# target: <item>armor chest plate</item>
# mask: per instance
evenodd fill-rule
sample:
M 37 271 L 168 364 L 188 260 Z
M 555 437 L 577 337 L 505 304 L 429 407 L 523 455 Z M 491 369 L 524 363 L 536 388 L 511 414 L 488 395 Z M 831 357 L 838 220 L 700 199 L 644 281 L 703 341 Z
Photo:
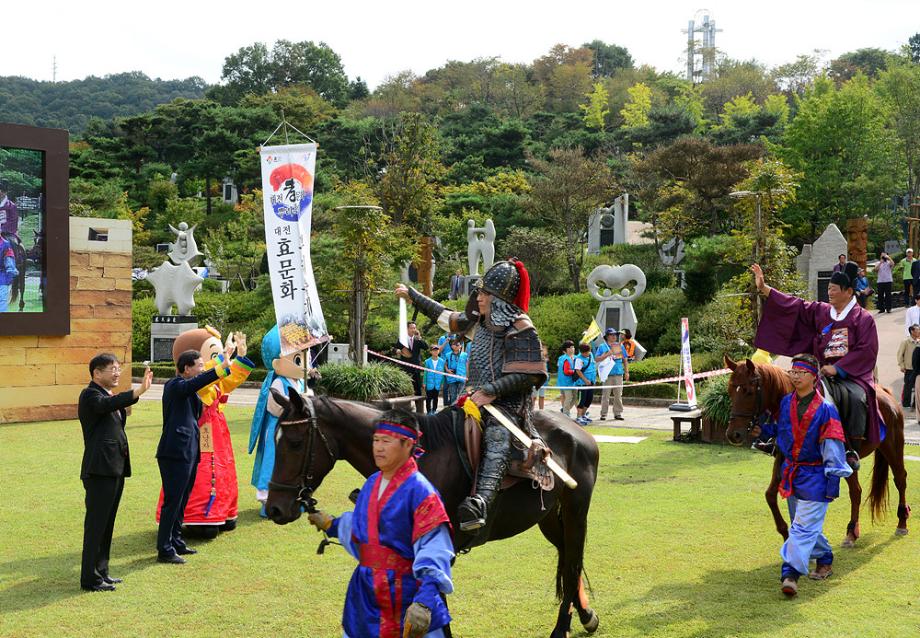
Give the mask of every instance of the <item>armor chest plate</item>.
M 475 387 L 491 382 L 501 377 L 505 357 L 504 346 L 504 332 L 496 333 L 481 326 L 476 331 L 470 349 L 468 363 L 468 384 Z

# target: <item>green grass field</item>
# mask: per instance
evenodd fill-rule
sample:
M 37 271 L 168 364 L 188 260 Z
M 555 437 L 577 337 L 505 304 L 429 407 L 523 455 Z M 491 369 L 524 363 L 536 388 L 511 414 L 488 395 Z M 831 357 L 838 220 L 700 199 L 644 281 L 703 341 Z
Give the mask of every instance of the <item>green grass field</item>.
M 134 476 L 128 480 L 116 524 L 111 573 L 126 580 L 114 593 L 84 593 L 78 588 L 84 494 L 78 477 L 83 443 L 76 421 L 0 426 L 2 505 L 0 509 L 0 636 L 161 636 L 340 637 L 339 619 L 346 584 L 354 563 L 340 548 L 330 547 L 322 557 L 314 553 L 320 537 L 303 519 L 283 527 L 259 519 L 248 480 L 253 460 L 245 452 L 252 409 L 228 408 L 240 474 L 240 521 L 237 530 L 195 545 L 201 551 L 182 566 L 156 564 L 154 510 L 160 484 L 154 453 L 160 432 L 159 403 L 142 402 L 128 421 Z M 786 601 L 778 589 L 780 537 L 775 533 L 762 496 L 771 460 L 748 450 L 673 443 L 660 431 L 638 445 L 602 444 L 602 467 L 591 512 L 585 565 L 593 588 L 592 603 L 602 622 L 596 636 L 737 637 L 793 635 L 797 637 L 907 637 L 920 635 L 920 555 L 916 520 L 910 536 L 896 539 L 894 515 L 875 527 L 865 519 L 857 549 L 836 550 L 835 575 L 823 584 L 803 579 L 798 600 Z M 458 559 L 454 572 L 456 592 L 449 598 L 455 637 L 548 637 L 555 618 L 554 582 L 555 552 L 535 529 L 516 538 L 480 548 Z M 343 464 L 326 480 L 319 493 L 321 507 L 335 514 L 348 506 L 347 492 L 361 484 L 360 476 Z M 831 507 L 827 529 L 835 546 L 843 537 L 848 506 L 840 500 Z M 909 488 L 912 502 L 920 503 L 917 481 Z M 575 619 L 573 636 L 586 635 Z

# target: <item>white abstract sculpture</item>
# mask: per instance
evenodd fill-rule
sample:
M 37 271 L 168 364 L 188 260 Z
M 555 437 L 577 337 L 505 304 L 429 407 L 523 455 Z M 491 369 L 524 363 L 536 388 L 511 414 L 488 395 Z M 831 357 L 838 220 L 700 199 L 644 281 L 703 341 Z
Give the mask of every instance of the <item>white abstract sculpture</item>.
M 174 303 L 177 307 L 179 315 L 189 315 L 195 306 L 193 294 L 195 290 L 204 280 L 191 269 L 191 262 L 202 254 L 198 250 L 193 234 L 195 227 L 189 228 L 187 223 L 180 222 L 178 229 L 170 225 L 170 229 L 176 236 L 176 241 L 169 244 L 169 260 L 164 261 L 160 266 L 148 274 L 147 278 L 155 288 L 155 304 L 160 315 L 170 315 Z
M 478 268 L 479 260 L 483 261 L 483 274 L 493 265 L 495 253 L 494 242 L 496 236 L 494 224 L 491 219 L 487 220 L 484 227 L 475 227 L 475 220 L 469 219 L 468 224 L 467 236 L 468 244 L 468 260 L 469 272 L 472 277 L 480 275 Z
M 627 264 L 620 266 L 601 265 L 592 270 L 587 279 L 587 288 L 591 295 L 596 299 L 603 302 L 610 301 L 633 301 L 644 292 L 646 285 L 646 278 L 643 271 L 639 267 L 632 264 Z

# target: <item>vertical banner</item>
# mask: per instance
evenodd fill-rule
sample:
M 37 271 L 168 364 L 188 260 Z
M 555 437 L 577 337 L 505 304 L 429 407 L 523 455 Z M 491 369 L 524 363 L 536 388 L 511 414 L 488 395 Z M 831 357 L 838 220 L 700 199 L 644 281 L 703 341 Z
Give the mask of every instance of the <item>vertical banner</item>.
M 279 146 L 262 147 L 260 152 L 262 177 L 264 218 L 268 261 L 276 319 L 279 327 L 282 355 L 303 350 L 329 339 L 315 282 L 310 253 L 311 223 L 316 151 L 315 143 Z
M 691 408 L 695 408 L 697 404 L 692 368 L 688 318 L 685 317 L 681 319 L 681 357 L 682 371 L 686 392 L 687 403 Z

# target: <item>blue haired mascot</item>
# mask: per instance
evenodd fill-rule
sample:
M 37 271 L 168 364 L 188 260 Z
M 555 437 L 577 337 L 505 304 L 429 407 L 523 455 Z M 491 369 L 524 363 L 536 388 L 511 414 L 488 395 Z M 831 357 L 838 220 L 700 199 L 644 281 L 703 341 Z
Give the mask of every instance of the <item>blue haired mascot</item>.
M 256 489 L 256 498 L 262 505 L 261 516 L 266 517 L 265 505 L 268 495 L 268 485 L 273 472 L 275 456 L 275 430 L 283 409 L 271 396 L 270 389 L 274 388 L 287 397 L 289 387 L 293 388 L 299 393 L 304 393 L 305 389 L 304 382 L 305 372 L 309 367 L 309 351 L 301 351 L 282 356 L 279 330 L 276 324 L 263 338 L 261 348 L 263 363 L 269 371 L 262 385 L 251 427 L 249 446 L 249 453 L 256 452 L 251 483 Z M 312 369 L 308 373 L 314 378 L 318 376 Z M 306 393 L 312 397 L 312 389 L 306 388 Z

